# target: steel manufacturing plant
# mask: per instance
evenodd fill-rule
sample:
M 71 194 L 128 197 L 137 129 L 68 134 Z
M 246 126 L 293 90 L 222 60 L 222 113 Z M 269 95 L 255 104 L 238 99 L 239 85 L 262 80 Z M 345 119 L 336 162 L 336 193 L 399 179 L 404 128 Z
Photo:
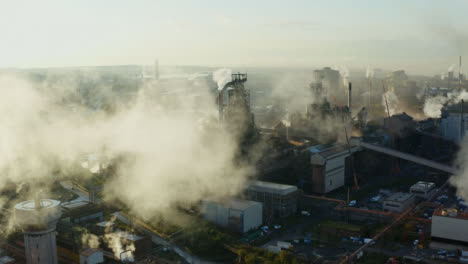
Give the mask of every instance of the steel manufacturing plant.
M 237 1 L 234 5 L 219 1 L 55 1 L 29 1 L 26 9 L 21 1 L 5 1 L 0 8 L 0 174 L 0 264 L 197 263 L 279 264 L 468 263 L 468 67 L 463 62 L 468 57 L 468 1 L 343 1 Z

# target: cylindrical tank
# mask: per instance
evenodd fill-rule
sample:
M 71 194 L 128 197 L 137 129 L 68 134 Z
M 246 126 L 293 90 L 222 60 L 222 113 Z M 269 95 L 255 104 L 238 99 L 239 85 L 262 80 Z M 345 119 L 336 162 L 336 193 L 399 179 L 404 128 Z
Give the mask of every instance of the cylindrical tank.
M 16 222 L 24 229 L 24 236 L 26 259 L 28 264 L 57 264 L 56 234 L 55 236 L 56 225 L 61 216 L 60 206 L 60 202 L 56 200 L 46 199 L 40 199 L 38 200 L 30 200 L 19 203 L 15 205 L 15 212 Z

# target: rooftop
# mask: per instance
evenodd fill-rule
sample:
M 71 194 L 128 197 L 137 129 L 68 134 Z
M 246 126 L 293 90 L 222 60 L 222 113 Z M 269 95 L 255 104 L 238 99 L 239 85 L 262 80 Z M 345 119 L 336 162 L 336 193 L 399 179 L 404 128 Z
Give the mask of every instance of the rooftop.
M 409 188 L 412 190 L 429 190 L 435 188 L 435 183 L 431 182 L 428 182 L 420 181 L 418 182 Z
M 271 182 L 259 181 L 254 181 L 249 184 L 248 189 L 251 190 L 263 192 L 277 193 L 285 195 L 291 193 L 298 190 L 296 186 L 281 184 Z
M 330 157 L 343 152 L 348 151 L 348 146 L 345 144 L 340 144 L 336 145 L 319 145 L 310 147 L 309 150 L 310 151 L 312 155 L 318 154 L 323 157 L 325 158 Z M 351 146 L 350 144 L 351 150 L 354 146 L 351 144 Z
M 123 238 L 130 241 L 136 241 L 144 238 L 135 234 L 130 233 L 122 231 L 116 231 L 118 232 L 114 232 L 118 235 L 122 238 Z
M 397 192 L 388 197 L 385 201 L 389 201 L 400 202 L 402 203 L 413 197 L 413 194 L 398 192 Z
M 95 225 L 102 227 L 108 227 L 114 225 L 114 222 L 108 221 L 103 221 L 98 223 Z
M 436 210 L 433 215 L 435 216 L 439 216 L 455 218 L 464 220 L 468 220 L 468 213 L 466 213 L 460 212 L 455 209 L 449 208 L 442 208 L 437 210 Z
M 219 200 L 204 199 L 204 201 L 209 202 L 211 202 L 219 204 L 223 204 L 225 207 L 233 209 L 242 211 L 252 206 L 257 205 L 262 203 L 248 200 L 238 199 L 232 198 L 234 199 L 229 199 L 218 201 Z
M 98 252 L 102 252 L 102 249 L 98 248 L 89 248 L 87 249 L 86 249 L 82 251 L 81 251 L 80 255 L 89 257 L 89 256 L 93 255 L 93 254 Z

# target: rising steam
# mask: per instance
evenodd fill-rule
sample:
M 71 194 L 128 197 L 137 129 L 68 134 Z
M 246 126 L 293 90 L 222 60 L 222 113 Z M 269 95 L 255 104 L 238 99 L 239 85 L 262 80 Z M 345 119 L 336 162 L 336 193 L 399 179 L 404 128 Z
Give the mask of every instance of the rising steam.
M 401 112 L 400 103 L 400 101 L 397 95 L 392 91 L 388 91 L 384 93 L 382 97 L 382 105 L 384 108 L 386 112 L 387 110 L 387 102 L 388 104 L 388 109 L 390 116 Z
M 446 105 L 451 105 L 459 103 L 462 100 L 467 100 L 468 98 L 468 92 L 464 91 L 460 91 L 462 92 L 456 92 L 448 93 L 447 96 L 441 96 L 429 97 L 425 100 L 423 109 L 424 113 L 427 117 L 436 118 L 440 117 L 442 112 L 442 108 Z
M 224 68 L 216 70 L 213 74 L 213 80 L 217 83 L 218 89 L 219 90 L 223 89 L 226 84 L 232 80 L 232 75 L 231 77 L 232 71 L 231 69 Z
M 99 157 L 106 157 L 110 159 L 120 158 L 120 162 L 115 164 L 115 175 L 104 184 L 104 196 L 106 200 L 117 199 L 126 204 L 133 213 L 141 217 L 150 218 L 159 213 L 171 210 L 178 205 L 195 203 L 206 196 L 228 195 L 237 193 L 242 187 L 250 170 L 233 162 L 238 147 L 231 134 L 218 124 L 216 108 L 208 88 L 197 90 L 197 96 L 174 95 L 168 96 L 160 93 L 160 89 L 152 84 L 141 88 L 130 103 L 123 104 L 116 103 L 110 112 L 95 110 L 67 100 L 76 96 L 77 87 L 75 82 L 70 81 L 53 84 L 58 89 L 53 89 L 51 83 L 32 83 L 19 77 L 0 76 L 0 85 L 3 89 L 0 101 L 0 138 L 1 142 L 0 157 L 0 189 L 10 182 L 17 184 L 39 182 L 50 182 L 72 172 L 82 160 L 84 154 L 94 153 Z M 111 90 L 103 86 L 97 88 L 104 98 L 114 96 L 106 92 Z

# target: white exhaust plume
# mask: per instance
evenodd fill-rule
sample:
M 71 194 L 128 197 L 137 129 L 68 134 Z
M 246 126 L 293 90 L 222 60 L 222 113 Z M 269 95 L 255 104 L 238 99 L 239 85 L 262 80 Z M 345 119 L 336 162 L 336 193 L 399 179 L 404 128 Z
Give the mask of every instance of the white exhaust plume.
M 218 90 L 222 90 L 227 83 L 231 81 L 232 81 L 232 70 L 230 69 L 224 68 L 216 70 L 213 74 L 213 80 L 217 83 L 218 87 Z
M 456 66 L 457 65 L 453 64 L 449 66 L 447 72 L 453 72 Z
M 434 118 L 439 118 L 441 115 L 441 111 L 445 104 L 451 105 L 459 103 L 462 99 L 464 100 L 468 100 L 468 92 L 466 91 L 460 91 L 462 92 L 458 92 L 448 93 L 447 96 L 441 96 L 429 97 L 425 100 L 423 109 L 424 113 L 427 117 Z
M 382 97 L 382 105 L 384 108 L 386 113 L 387 111 L 387 107 L 386 103 L 388 103 L 388 109 L 390 116 L 401 112 L 400 101 L 396 94 L 392 91 L 387 91 Z
M 366 78 L 368 79 L 372 79 L 374 77 L 374 73 L 373 69 L 369 66 L 367 66 L 366 71 Z
M 122 162 L 115 164 L 115 175 L 106 181 L 103 192 L 105 199 L 118 199 L 127 205 L 132 213 L 144 218 L 149 218 L 172 209 L 177 205 L 196 203 L 207 195 L 216 196 L 223 196 L 236 194 L 242 189 L 251 171 L 249 167 L 241 166 L 233 161 L 237 151 L 237 143 L 231 133 L 218 125 L 216 107 L 208 88 L 197 91 L 198 97 L 193 97 L 181 95 L 161 96 L 155 87 L 142 87 L 133 102 L 115 106 L 110 113 L 90 110 L 70 101 L 77 94 L 77 82 L 71 81 L 57 84 L 56 89 L 48 84 L 46 88 L 15 77 L 0 76 L 0 86 L 3 92 L 0 101 L 0 190 L 10 181 L 18 185 L 40 181 L 49 183 L 57 178 L 70 175 L 77 168 L 84 154 L 91 153 L 109 158 L 122 157 Z M 103 97 L 112 97 L 107 92 L 111 90 L 102 88 Z
M 349 81 L 350 73 L 347 67 L 345 66 L 341 65 L 339 66 L 335 66 L 334 69 L 339 71 L 340 74 L 343 80 L 343 84 L 346 88 L 347 89 Z

